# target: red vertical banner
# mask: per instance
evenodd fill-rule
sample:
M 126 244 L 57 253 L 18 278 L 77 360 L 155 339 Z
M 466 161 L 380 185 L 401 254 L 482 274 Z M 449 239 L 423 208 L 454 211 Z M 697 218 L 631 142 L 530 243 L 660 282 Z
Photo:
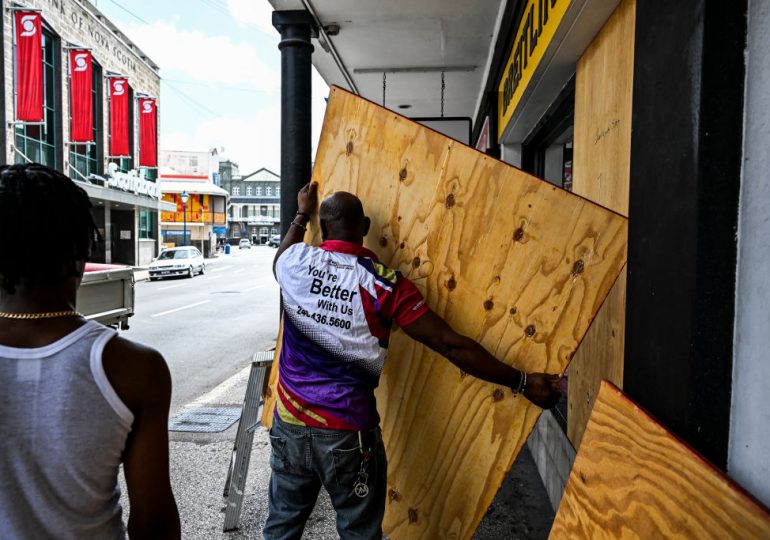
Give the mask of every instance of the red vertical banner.
M 16 104 L 16 119 L 25 122 L 40 122 L 44 121 L 42 32 L 41 19 L 40 13 L 27 11 L 15 11 L 16 50 L 16 91 L 17 95 Z
M 130 154 L 129 145 L 129 128 L 132 124 L 129 114 L 129 87 L 127 78 L 110 78 L 109 90 L 110 100 L 110 157 L 127 156 Z
M 147 98 L 141 98 L 139 101 L 140 123 L 140 166 L 149 167 L 157 167 L 157 103 L 155 99 Z
M 93 134 L 92 55 L 90 51 L 84 50 L 70 50 L 70 86 L 71 108 L 71 125 L 70 142 L 93 142 Z

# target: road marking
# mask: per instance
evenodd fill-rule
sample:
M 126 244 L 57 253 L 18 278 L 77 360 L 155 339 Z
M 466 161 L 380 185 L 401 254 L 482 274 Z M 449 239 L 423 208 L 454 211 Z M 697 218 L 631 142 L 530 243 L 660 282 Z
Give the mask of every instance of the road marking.
M 199 302 L 180 307 L 162 312 L 150 316 L 154 318 L 163 316 L 180 311 L 188 309 L 202 305 L 210 302 L 210 300 L 205 300 Z
M 241 268 L 242 269 L 235 270 L 233 273 L 233 274 L 237 274 L 245 271 L 245 269 Z
M 163 287 L 157 289 L 158 291 L 176 288 L 181 287 L 186 285 L 186 283 L 182 283 L 184 284 L 180 284 Z
M 265 287 L 265 285 L 256 285 L 258 286 L 251 287 L 243 290 L 242 292 L 250 292 L 250 291 Z
M 230 268 L 233 266 L 227 265 L 229 266 L 225 266 L 212 269 L 211 272 L 216 272 L 225 270 Z
M 214 276 L 207 276 L 207 281 L 213 280 L 216 279 L 223 277 L 222 275 L 216 275 Z

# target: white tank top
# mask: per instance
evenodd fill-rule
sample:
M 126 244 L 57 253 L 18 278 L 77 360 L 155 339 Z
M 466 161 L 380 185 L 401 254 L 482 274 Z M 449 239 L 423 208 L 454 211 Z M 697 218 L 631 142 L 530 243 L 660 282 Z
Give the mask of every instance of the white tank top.
M 102 352 L 106 344 L 117 332 L 94 322 L 88 322 L 60 340 L 45 347 L 29 349 L 0 346 L 0 509 L 0 539 L 102 539 L 125 538 L 117 476 L 125 444 L 134 416 L 112 388 L 103 369 Z

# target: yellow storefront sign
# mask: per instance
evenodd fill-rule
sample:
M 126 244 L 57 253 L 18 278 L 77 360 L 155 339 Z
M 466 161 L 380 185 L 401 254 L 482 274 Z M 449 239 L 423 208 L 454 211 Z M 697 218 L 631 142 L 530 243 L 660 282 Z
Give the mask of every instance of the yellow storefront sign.
M 507 64 L 498 88 L 498 137 L 501 137 L 534 73 L 545 53 L 572 0 L 528 0 L 521 19 Z

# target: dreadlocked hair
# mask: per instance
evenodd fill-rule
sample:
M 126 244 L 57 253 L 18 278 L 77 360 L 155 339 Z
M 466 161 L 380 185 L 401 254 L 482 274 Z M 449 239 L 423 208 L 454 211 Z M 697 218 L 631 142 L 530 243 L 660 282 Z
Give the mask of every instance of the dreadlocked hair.
M 90 252 L 101 239 L 91 213 L 92 205 L 85 191 L 60 172 L 39 164 L 0 165 L 0 286 L 7 294 L 15 294 L 17 286 L 21 284 L 32 287 L 56 284 L 69 277 L 77 275 L 77 262 L 86 260 Z M 34 232 L 42 229 L 45 224 L 50 224 L 49 237 L 43 246 L 31 239 L 42 235 Z

